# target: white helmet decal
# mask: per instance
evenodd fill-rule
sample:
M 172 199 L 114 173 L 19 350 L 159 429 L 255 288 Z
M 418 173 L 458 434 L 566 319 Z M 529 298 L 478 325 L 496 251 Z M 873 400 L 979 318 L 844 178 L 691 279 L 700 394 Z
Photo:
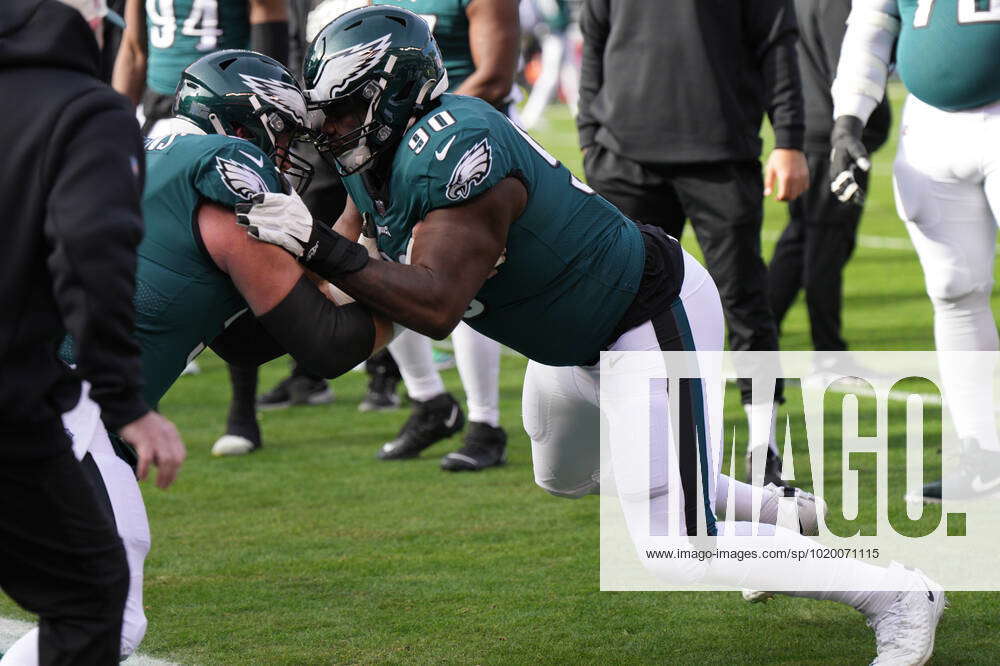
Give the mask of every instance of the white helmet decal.
M 267 78 L 263 78 L 241 73 L 240 77 L 243 82 L 260 97 L 285 112 L 303 126 L 306 124 L 306 109 L 304 97 L 299 89 L 295 86 L 279 80 Z
M 324 59 L 316 75 L 314 88 L 307 92 L 312 101 L 323 101 L 333 99 L 345 92 L 349 84 L 363 76 L 377 64 L 388 49 L 391 43 L 391 34 L 387 34 L 368 43 L 353 46 L 335 53 Z

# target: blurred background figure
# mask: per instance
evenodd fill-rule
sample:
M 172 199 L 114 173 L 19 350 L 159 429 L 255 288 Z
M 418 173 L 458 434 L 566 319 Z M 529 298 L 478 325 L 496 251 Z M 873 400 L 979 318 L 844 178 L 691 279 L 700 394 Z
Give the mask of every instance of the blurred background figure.
M 809 190 L 789 204 L 789 220 L 777 243 L 768 270 L 768 294 L 771 307 L 779 326 L 800 292 L 804 290 L 814 350 L 845 351 L 848 347 L 841 333 L 842 285 L 843 270 L 852 254 L 863 209 L 863 195 L 857 205 L 840 201 L 830 188 L 830 135 L 833 125 L 833 102 L 831 91 L 852 0 L 795 0 L 800 35 L 798 49 L 805 107 L 805 149 L 810 179 Z M 891 124 L 891 112 L 886 98 L 876 108 L 863 136 L 865 148 L 872 153 L 886 142 Z M 862 192 L 867 191 L 868 173 L 862 171 L 856 176 Z M 850 368 L 838 368 L 847 374 Z
M 174 93 L 183 70 L 199 58 L 212 52 L 227 49 L 251 49 L 268 55 L 287 65 L 289 52 L 288 0 L 126 0 L 126 29 L 114 64 L 113 87 L 140 106 L 139 115 L 144 135 L 155 136 L 170 133 Z
M 537 71 L 534 75 L 529 96 L 519 115 L 520 124 L 529 131 L 542 121 L 544 111 L 553 100 L 561 95 L 574 117 L 577 113 L 577 104 L 579 88 L 579 48 L 581 39 L 578 26 L 572 15 L 572 3 L 568 0 L 522 0 L 520 7 L 522 30 L 525 34 L 530 32 L 540 45 L 540 52 L 537 57 Z
M 808 187 L 808 173 L 803 149 L 804 113 L 795 45 L 797 28 L 792 0 L 766 0 L 713 3 L 696 0 L 679 0 L 671 3 L 586 0 L 581 16 L 584 50 L 577 124 L 588 183 L 634 220 L 658 226 L 680 239 L 686 219 L 690 219 L 710 273 L 719 288 L 728 327 L 728 340 L 731 350 L 765 351 L 778 350 L 778 331 L 767 299 L 767 272 L 761 253 L 760 237 L 763 219 L 763 196 L 774 194 L 779 201 L 792 201 Z M 741 392 L 750 427 L 748 451 L 766 452 L 764 482 L 782 483 L 774 433 L 775 412 L 770 401 L 753 403 L 750 381 L 741 381 Z M 761 177 L 759 128 L 766 111 L 777 139 Z M 784 400 L 780 379 L 774 393 L 775 404 Z

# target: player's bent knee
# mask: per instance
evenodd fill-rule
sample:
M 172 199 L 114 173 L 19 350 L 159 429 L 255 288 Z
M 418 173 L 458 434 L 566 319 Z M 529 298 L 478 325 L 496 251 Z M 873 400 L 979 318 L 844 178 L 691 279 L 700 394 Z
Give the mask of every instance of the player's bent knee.
M 926 284 L 927 291 L 936 309 L 978 309 L 988 305 L 992 287 L 992 280 L 975 280 L 970 274 L 954 271 L 944 271 L 927 279 Z

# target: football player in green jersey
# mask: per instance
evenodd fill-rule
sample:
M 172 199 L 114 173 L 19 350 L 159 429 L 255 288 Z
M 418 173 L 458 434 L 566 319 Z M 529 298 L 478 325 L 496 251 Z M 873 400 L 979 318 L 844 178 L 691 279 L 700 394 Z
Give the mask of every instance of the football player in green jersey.
M 347 371 L 387 342 L 393 327 L 355 303 L 337 305 L 333 298 L 345 299 L 322 284 L 325 294 L 290 255 L 275 246 L 253 240 L 236 224 L 235 205 L 263 192 L 286 192 L 288 174 L 305 188 L 309 173 L 287 146 L 305 121 L 306 107 L 300 88 L 285 68 L 271 58 L 253 52 L 230 50 L 207 55 L 184 70 L 176 99 L 176 116 L 184 119 L 186 133 L 146 139 L 147 178 L 142 203 L 146 232 L 140 247 L 135 292 L 136 336 L 140 345 L 145 401 L 155 406 L 191 360 L 208 345 L 229 362 L 253 366 L 289 352 L 330 378 Z M 124 463 L 117 459 L 95 403 L 86 398 L 63 421 L 73 437 L 74 450 L 89 451 L 98 463 L 132 573 L 123 624 L 122 657 L 136 650 L 147 628 L 142 602 L 142 566 L 150 545 L 148 524 L 135 477 Z M 18 641 L 16 664 L 37 663 L 37 639 L 31 634 Z
M 903 219 L 923 269 L 926 289 L 934 307 L 934 334 L 945 395 L 962 447 L 962 464 L 953 476 L 924 485 L 922 500 L 940 503 L 943 491 L 949 498 L 962 500 L 994 497 L 1000 490 L 1000 439 L 996 433 L 993 355 L 948 354 L 961 351 L 998 352 L 1000 344 L 991 305 L 997 225 L 1000 220 L 1000 4 L 975 0 L 854 0 L 833 90 L 835 124 L 831 138 L 833 189 L 844 201 L 857 200 L 863 195 L 853 176 L 855 169 L 867 170 L 870 166 L 860 133 L 884 93 L 891 59 L 910 94 L 903 111 L 899 144 L 893 172 L 898 215 Z
M 369 4 L 399 6 L 418 14 L 427 21 L 442 51 L 444 65 L 449 77 L 449 92 L 477 97 L 506 112 L 510 107 L 518 56 L 519 36 L 516 0 L 375 0 Z M 465 420 L 458 402 L 447 390 L 436 365 L 430 339 L 414 331 L 404 331 L 388 346 L 392 356 L 381 364 L 369 364 L 370 389 L 359 409 L 365 410 L 396 407 L 395 382 L 385 378 L 397 368 L 385 367 L 395 359 L 413 406 L 411 414 L 395 438 L 379 447 L 378 457 L 386 461 L 414 457 L 435 443 L 462 430 Z M 506 433 L 500 425 L 499 386 L 500 345 L 462 322 L 451 334 L 455 360 L 466 394 L 469 422 L 461 448 L 442 457 L 441 468 L 452 471 L 473 471 L 504 463 L 506 456 Z M 330 394 L 324 383 L 309 375 L 308 368 L 299 368 L 258 401 L 261 408 L 324 400 Z M 315 9 L 316 32 L 346 9 L 344 0 L 330 0 Z M 234 392 L 231 414 L 252 399 Z M 370 3 L 357 1 L 350 9 Z
M 141 103 L 144 134 L 156 136 L 170 132 L 173 97 L 183 70 L 204 55 L 221 50 L 251 48 L 286 64 L 289 53 L 288 9 L 287 0 L 127 0 L 125 7 L 126 26 L 115 62 L 112 80 L 114 88 L 131 99 L 137 106 Z
M 630 427 L 619 410 L 636 406 L 598 404 L 601 351 L 721 351 L 724 326 L 718 291 L 705 269 L 661 230 L 632 222 L 590 189 L 492 106 L 475 98 L 446 94 L 447 80 L 440 53 L 424 20 L 405 10 L 375 7 L 351 11 L 322 30 L 307 54 L 305 77 L 309 104 L 322 114 L 320 152 L 336 164 L 351 197 L 334 230 L 313 220 L 296 198 L 266 192 L 238 210 L 251 235 L 277 243 L 362 303 L 409 328 L 442 339 L 463 319 L 477 330 L 529 356 L 523 399 L 524 425 L 531 439 L 536 483 L 553 494 L 573 498 L 598 492 L 601 407 L 613 429 Z M 688 536 L 712 535 L 718 547 L 735 550 L 765 548 L 734 536 L 757 528 L 771 533 L 767 548 L 809 549 L 816 544 L 794 530 L 742 522 L 715 524 L 734 484 L 736 505 L 728 508 L 738 521 L 747 521 L 753 508 L 748 495 L 762 492 L 773 523 L 780 490 L 749 487 L 720 474 L 722 440 L 705 419 L 721 396 L 721 382 L 695 380 L 679 384 L 679 412 L 669 414 L 665 383 L 645 384 L 650 402 L 637 403 L 665 442 L 672 438 L 671 418 L 678 420 L 678 457 L 651 447 L 650 477 L 637 482 L 625 465 L 609 470 L 622 494 L 621 506 L 637 549 L 653 533 L 652 516 L 666 517 L 665 532 L 684 544 Z M 867 613 L 878 631 L 881 663 L 922 663 L 933 647 L 933 628 L 945 600 L 935 584 L 897 565 L 884 569 L 853 560 L 811 561 L 796 568 L 798 596 L 841 601 Z M 714 558 L 703 566 L 688 561 L 641 558 L 654 574 L 685 585 L 710 577 L 714 583 L 768 590 L 789 589 L 785 567 L 770 567 L 761 559 Z M 372 260 L 351 240 L 361 233 L 376 243 L 384 261 Z M 798 493 L 799 516 L 816 520 L 817 500 Z M 617 396 L 618 372 L 605 375 L 605 395 Z M 897 650 L 897 639 L 904 640 L 906 653 Z
M 512 0 L 373 0 L 372 5 L 401 7 L 417 14 L 427 22 L 441 51 L 449 82 L 448 92 L 480 98 L 507 114 L 511 111 L 519 49 L 518 2 Z M 454 329 L 451 336 L 456 365 L 465 391 L 468 422 L 461 448 L 442 457 L 441 468 L 450 471 L 475 471 L 505 463 L 507 434 L 500 425 L 499 388 L 500 345 L 463 322 Z M 398 365 L 413 406 L 411 414 L 395 438 L 379 447 L 378 457 L 383 460 L 412 458 L 435 443 L 464 429 L 464 421 L 460 406 L 446 388 L 434 361 L 431 339 L 414 331 L 405 331 L 388 348 Z

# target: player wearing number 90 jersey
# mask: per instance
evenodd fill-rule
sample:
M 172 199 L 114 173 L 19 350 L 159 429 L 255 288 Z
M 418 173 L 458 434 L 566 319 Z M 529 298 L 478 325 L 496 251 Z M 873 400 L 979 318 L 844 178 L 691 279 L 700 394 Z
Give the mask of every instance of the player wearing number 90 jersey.
M 484 282 L 463 318 L 471 327 L 547 365 L 593 364 L 638 291 L 645 255 L 638 228 L 602 197 L 598 196 L 502 114 L 477 98 L 447 94 L 440 96 L 440 105 L 407 130 L 392 161 L 390 182 L 384 194 L 368 191 L 362 173 L 343 178 L 354 205 L 374 222 L 380 251 L 390 260 L 406 263 L 415 225 L 431 211 L 469 202 L 512 174 L 531 191 L 527 207 L 509 229 L 505 254 L 498 259 L 495 275 Z
M 993 281 L 996 228 L 1000 215 L 1000 3 L 996 0 L 854 0 L 833 89 L 835 124 L 832 138 L 834 190 L 850 199 L 853 168 L 867 166 L 859 132 L 885 91 L 889 66 L 895 53 L 897 70 L 910 93 L 902 115 L 901 135 L 893 172 L 897 207 L 921 261 L 927 290 L 934 307 L 934 335 L 938 351 L 996 351 L 1000 346 L 990 303 Z M 965 450 L 963 470 L 957 476 L 926 485 L 922 496 L 927 501 L 941 501 L 942 489 L 958 500 L 992 494 L 1000 477 L 1000 447 L 994 422 L 991 367 L 981 360 L 967 366 L 961 358 L 942 359 L 941 370 L 946 398 Z

